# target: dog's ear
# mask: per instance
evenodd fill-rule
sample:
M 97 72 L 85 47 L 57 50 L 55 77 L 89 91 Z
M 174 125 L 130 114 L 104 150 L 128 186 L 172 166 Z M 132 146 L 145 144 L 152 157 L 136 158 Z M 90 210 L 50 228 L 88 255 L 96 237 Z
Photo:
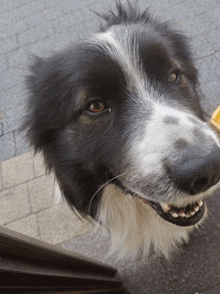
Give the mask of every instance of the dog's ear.
M 41 59 L 41 58 L 35 56 L 32 64 L 30 67 L 30 75 L 26 77 L 26 85 L 28 92 L 27 113 L 21 130 L 27 130 L 27 138 L 36 151 L 43 149 L 43 146 L 48 143 L 56 136 L 56 131 L 66 126 L 71 119 L 73 108 L 74 110 L 74 81 L 73 72 L 70 68 L 69 64 L 65 63 L 65 52 L 64 54 L 56 55 L 50 58 Z

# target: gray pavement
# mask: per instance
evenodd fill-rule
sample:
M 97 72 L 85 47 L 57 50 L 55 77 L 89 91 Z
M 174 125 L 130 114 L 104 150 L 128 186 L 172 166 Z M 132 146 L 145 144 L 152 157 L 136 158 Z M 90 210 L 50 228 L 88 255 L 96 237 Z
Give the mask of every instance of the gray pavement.
M 0 162 L 24 153 L 30 149 L 23 139 L 23 135 L 17 132 L 24 114 L 26 93 L 23 83 L 31 53 L 37 54 L 41 56 L 48 56 L 53 52 L 61 49 L 76 41 L 80 37 L 86 36 L 98 30 L 100 20 L 90 9 L 101 12 L 108 8 L 114 7 L 115 0 L 83 0 L 79 1 L 73 0 L 0 0 L 0 140 Z M 194 234 L 190 246 L 185 246 L 181 252 L 169 263 L 161 259 L 152 258 L 147 262 L 138 260 L 133 263 L 122 263 L 116 261 L 114 257 L 106 261 L 117 267 L 122 277 L 132 290 L 132 293 L 191 294 L 197 293 L 214 294 L 220 294 L 220 213 L 218 192 L 210 201 L 211 208 L 213 212 L 203 228 Z M 162 20 L 169 20 L 174 27 L 190 37 L 196 64 L 199 70 L 201 87 L 205 95 L 210 100 L 210 104 L 204 99 L 203 104 L 210 115 L 220 103 L 220 84 L 220 0 L 129 0 L 133 3 L 138 3 L 142 10 L 149 6 L 152 14 Z M 109 240 L 105 239 L 98 239 L 91 233 L 85 237 L 76 238 L 63 244 L 70 249 L 102 260 L 107 249 Z

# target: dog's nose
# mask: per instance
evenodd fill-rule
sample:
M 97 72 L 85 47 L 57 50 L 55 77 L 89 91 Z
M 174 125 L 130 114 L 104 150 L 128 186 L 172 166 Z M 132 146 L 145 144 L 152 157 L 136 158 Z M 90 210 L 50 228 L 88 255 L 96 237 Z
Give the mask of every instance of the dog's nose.
M 211 148 L 211 152 L 207 152 L 207 150 L 204 150 L 192 148 L 187 148 L 181 153 L 183 153 L 173 165 L 169 169 L 170 179 L 176 184 L 179 189 L 189 194 L 194 195 L 205 191 L 217 183 L 220 179 L 220 148 L 216 146 Z

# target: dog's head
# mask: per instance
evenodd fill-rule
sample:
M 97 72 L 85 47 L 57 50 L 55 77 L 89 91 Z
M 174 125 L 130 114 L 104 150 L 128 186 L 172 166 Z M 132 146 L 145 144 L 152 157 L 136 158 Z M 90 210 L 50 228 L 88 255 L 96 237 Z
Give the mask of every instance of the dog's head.
M 195 225 L 203 217 L 205 206 L 202 199 L 212 194 L 219 185 L 220 173 L 220 144 L 217 137 L 204 120 L 197 89 L 198 85 L 197 71 L 193 64 L 185 37 L 171 29 L 168 25 L 152 19 L 146 11 L 141 14 L 130 5 L 128 9 L 124 9 L 121 4 L 117 4 L 117 14 L 111 13 L 103 16 L 107 24 L 99 33 L 83 40 L 62 52 L 46 59 L 36 58 L 31 68 L 32 73 L 26 81 L 31 94 L 29 101 L 29 112 L 24 126 L 28 129 L 28 138 L 37 151 L 43 151 L 47 165 L 54 170 L 63 193 L 69 204 L 84 214 L 89 214 L 94 218 L 98 218 L 109 227 L 114 220 L 110 216 L 112 211 L 116 214 L 126 214 L 123 206 L 129 194 L 133 206 L 141 206 L 142 216 L 152 213 L 154 218 L 158 217 L 164 224 L 171 223 L 181 227 Z M 112 184 L 116 185 L 114 196 L 108 191 Z M 103 214 L 108 215 L 108 221 L 103 221 Z

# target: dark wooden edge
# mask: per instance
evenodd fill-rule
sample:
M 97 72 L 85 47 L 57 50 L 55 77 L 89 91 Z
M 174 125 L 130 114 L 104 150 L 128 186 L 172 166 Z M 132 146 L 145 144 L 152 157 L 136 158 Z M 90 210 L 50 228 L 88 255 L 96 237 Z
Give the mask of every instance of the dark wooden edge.
M 15 293 L 15 288 L 17 293 L 55 293 L 59 294 L 70 293 L 128 293 L 123 284 L 117 277 L 117 270 L 109 266 L 63 249 L 35 239 L 18 233 L 2 227 L 0 227 L 0 293 Z

